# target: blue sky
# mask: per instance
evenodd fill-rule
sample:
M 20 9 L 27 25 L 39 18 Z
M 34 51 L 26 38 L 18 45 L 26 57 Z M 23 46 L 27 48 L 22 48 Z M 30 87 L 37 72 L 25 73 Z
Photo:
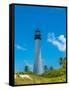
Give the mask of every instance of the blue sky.
M 65 56 L 66 48 L 66 9 L 64 8 L 47 7 L 43 7 L 27 6 L 21 6 L 15 5 L 15 14 L 14 12 L 15 16 L 15 38 L 14 43 L 15 41 L 14 45 L 15 49 L 14 53 L 15 51 L 14 63 L 15 61 L 15 70 L 16 72 L 21 71 L 23 71 L 25 65 L 29 65 L 32 71 L 34 60 L 34 55 L 35 45 L 34 34 L 37 28 L 39 28 L 39 29 L 41 33 L 41 54 L 43 65 L 47 65 L 48 67 L 53 66 L 55 68 L 59 68 L 59 64 L 58 62 L 60 57 L 61 57 Z

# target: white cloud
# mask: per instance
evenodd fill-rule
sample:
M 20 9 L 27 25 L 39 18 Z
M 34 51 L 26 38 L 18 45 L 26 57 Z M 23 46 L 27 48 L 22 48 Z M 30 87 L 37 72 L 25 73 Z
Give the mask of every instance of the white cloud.
M 14 46 L 19 50 L 26 51 L 28 50 L 26 48 L 22 46 L 17 44 L 17 45 Z
M 64 35 L 61 35 L 57 38 L 64 43 L 66 42 L 66 37 L 65 39 Z
M 48 42 L 52 43 L 52 44 L 58 48 L 58 50 L 62 51 L 63 52 L 67 51 L 66 50 L 66 37 L 65 39 L 64 35 L 61 35 L 57 37 L 56 38 L 54 33 L 48 33 Z

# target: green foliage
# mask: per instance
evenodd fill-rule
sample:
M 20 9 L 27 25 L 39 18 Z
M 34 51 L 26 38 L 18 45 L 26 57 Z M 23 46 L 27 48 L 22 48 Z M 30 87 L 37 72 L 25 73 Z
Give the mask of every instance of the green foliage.
M 66 72 L 66 70 L 64 69 L 56 69 L 58 70 L 55 69 L 53 70 L 51 70 L 46 73 L 42 73 L 44 74 L 42 76 L 50 78 L 55 77 L 59 77 L 65 74 Z
M 47 72 L 48 70 L 48 68 L 45 64 L 44 66 L 44 72 Z
M 59 61 L 60 67 L 59 69 L 55 69 L 51 66 L 49 70 L 48 71 L 43 73 L 42 76 L 45 77 L 51 78 L 54 77 L 59 77 L 65 75 L 66 75 L 66 58 L 65 57 L 63 58 L 61 57 Z
M 59 63 L 61 67 L 62 68 L 66 68 L 66 57 L 62 58 L 60 58 Z
M 30 70 L 28 65 L 26 65 L 24 69 L 25 72 L 29 72 Z
M 51 65 L 50 70 L 53 70 L 53 67 Z
M 44 69 L 44 73 L 41 75 L 37 75 L 34 73 L 30 71 L 29 66 L 26 65 L 24 69 L 25 72 L 18 72 L 16 73 L 17 77 L 15 80 L 15 85 L 17 85 L 21 84 L 19 85 L 24 84 L 32 84 L 45 83 L 51 83 L 62 82 L 66 82 L 66 57 L 62 58 L 62 56 L 59 60 L 60 68 L 56 69 L 55 69 L 51 66 L 49 70 L 48 68 L 45 64 Z M 21 74 L 25 75 L 23 74 L 29 75 L 32 79 L 32 80 L 20 78 L 19 75 Z
M 64 75 L 54 77 L 53 75 L 53 77 L 49 76 L 47 76 L 37 75 L 31 72 L 32 73 L 27 72 L 27 73 L 22 74 L 25 75 L 23 74 L 28 75 L 30 76 L 32 80 L 25 78 L 20 78 L 18 74 L 17 77 L 15 80 L 15 85 L 28 84 L 37 84 L 40 83 L 38 84 L 43 83 L 52 83 L 61 82 L 65 82 L 66 80 L 66 76 Z M 52 76 L 53 72 L 52 71 L 52 75 L 50 72 L 49 75 L 51 74 Z M 58 74 L 57 72 L 56 76 Z

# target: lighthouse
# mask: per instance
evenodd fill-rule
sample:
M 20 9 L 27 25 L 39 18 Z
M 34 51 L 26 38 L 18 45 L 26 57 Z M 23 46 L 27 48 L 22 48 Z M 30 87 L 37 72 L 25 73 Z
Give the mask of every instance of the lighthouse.
M 40 45 L 41 38 L 41 34 L 38 28 L 35 32 L 34 38 L 35 42 L 35 51 L 34 55 L 35 53 L 34 58 L 34 63 L 33 72 L 39 75 L 41 75 L 43 72 L 42 62 L 41 57 L 41 43 Z

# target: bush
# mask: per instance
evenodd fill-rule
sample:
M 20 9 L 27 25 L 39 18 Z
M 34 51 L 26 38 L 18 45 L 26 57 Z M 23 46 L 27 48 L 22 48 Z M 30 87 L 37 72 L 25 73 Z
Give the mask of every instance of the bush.
M 63 69 L 58 69 L 56 70 L 51 70 L 50 72 L 50 69 L 47 73 L 43 73 L 43 75 L 42 76 L 50 78 L 54 77 L 58 77 L 64 75 L 65 74 L 65 70 Z

